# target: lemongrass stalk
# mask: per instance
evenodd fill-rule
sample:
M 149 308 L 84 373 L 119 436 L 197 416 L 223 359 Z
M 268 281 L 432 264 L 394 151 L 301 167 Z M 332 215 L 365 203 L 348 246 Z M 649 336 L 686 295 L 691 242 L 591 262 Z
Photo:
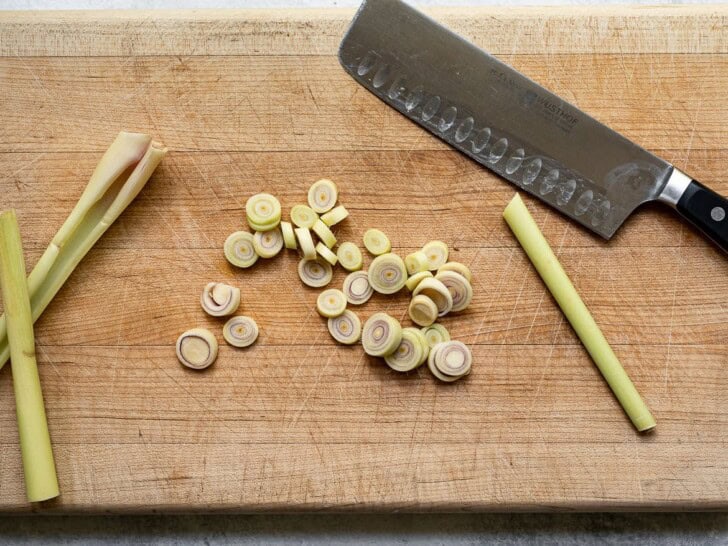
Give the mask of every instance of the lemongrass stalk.
M 503 212 L 503 216 L 541 277 L 579 337 L 630 419 L 639 432 L 646 431 L 656 427 L 655 420 L 585 305 L 520 197 L 517 193 Z
M 35 354 L 35 345 L 24 259 L 15 211 L 11 210 L 0 214 L 0 287 L 7 317 L 7 325 L 20 445 L 24 472 L 27 498 L 31 502 L 40 502 L 60 495 Z
M 121 132 L 102 157 L 80 199 L 28 277 L 27 282 L 31 303 L 32 321 L 36 321 L 85 255 L 138 194 L 147 182 L 167 151 L 163 146 L 142 134 Z M 0 319 L 0 369 L 9 358 L 5 319 L 3 315 Z

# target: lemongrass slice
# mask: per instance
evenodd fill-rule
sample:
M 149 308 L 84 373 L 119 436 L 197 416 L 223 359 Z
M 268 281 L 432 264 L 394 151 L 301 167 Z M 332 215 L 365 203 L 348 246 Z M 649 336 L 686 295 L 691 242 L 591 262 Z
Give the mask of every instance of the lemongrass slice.
M 434 277 L 442 283 L 449 289 L 453 302 L 450 312 L 458 312 L 466 309 L 472 300 L 473 294 L 473 290 L 469 281 L 462 275 L 454 271 L 441 271 Z
M 365 353 L 371 356 L 376 356 L 383 357 L 393 353 L 400 344 L 402 337 L 402 328 L 400 324 L 396 319 L 385 313 L 380 312 L 373 315 L 365 322 L 362 333 L 362 343 Z
M 434 368 L 444 376 L 457 379 L 470 373 L 472 362 L 472 355 L 470 350 L 466 345 L 459 341 L 448 341 L 437 344 L 430 353 L 432 364 L 431 369 Z M 435 374 L 438 378 L 442 379 L 439 375 Z
M 218 344 L 216 339 L 210 331 L 202 328 L 194 328 L 183 333 L 178 339 L 176 343 L 176 352 L 179 362 L 190 369 L 200 370 L 206 368 L 212 364 L 216 359 L 218 354 Z
M 339 316 L 345 311 L 347 303 L 346 297 L 342 291 L 337 289 L 327 289 L 320 293 L 317 299 L 317 310 L 321 316 L 331 318 Z
M 321 259 L 310 260 L 302 259 L 298 265 L 298 274 L 303 283 L 310 287 L 317 288 L 323 287 L 331 281 L 333 274 L 331 265 L 327 262 Z
M 421 294 L 413 297 L 409 304 L 408 311 L 410 317 L 414 323 L 420 326 L 428 326 L 434 323 L 438 317 L 438 308 L 434 301 L 427 296 Z
M 438 241 L 430 241 L 423 246 L 422 251 L 426 255 L 428 262 L 428 269 L 432 271 L 437 270 L 447 262 L 448 254 L 448 247 L 444 242 Z
M 430 278 L 434 275 L 429 271 L 423 271 L 415 274 L 409 277 L 405 283 L 405 285 L 410 292 L 414 291 L 414 289 L 418 286 L 420 282 L 426 278 Z
M 348 275 L 345 279 L 343 285 L 343 291 L 346 297 L 347 301 L 353 305 L 361 305 L 367 302 L 373 294 L 373 289 L 369 283 L 367 271 L 357 271 Z
M 345 242 L 340 244 L 337 250 L 337 255 L 339 263 L 348 271 L 357 271 L 361 269 L 363 265 L 363 257 L 359 248 L 353 242 Z
M 413 275 L 417 273 L 427 271 L 429 264 L 427 255 L 422 251 L 417 251 L 405 257 L 405 264 L 409 275 Z
M 325 224 L 319 219 L 314 225 L 312 229 L 323 243 L 329 248 L 331 248 L 335 245 L 337 240 L 333 233 L 326 224 Z
M 439 343 L 450 341 L 451 337 L 447 329 L 443 325 L 436 323 L 423 328 L 421 330 L 429 347 L 432 348 Z
M 342 344 L 349 345 L 356 343 L 361 338 L 362 328 L 361 322 L 357 314 L 352 311 L 347 309 L 341 315 L 334 317 L 328 319 L 328 329 L 332 337 L 338 342 Z
M 279 201 L 272 195 L 265 193 L 260 193 L 250 197 L 246 203 L 246 214 L 247 220 L 252 229 L 259 231 L 264 231 L 274 229 L 279 224 L 281 217 L 281 207 Z
M 319 218 L 329 227 L 337 224 L 347 218 L 349 214 L 347 210 L 343 205 L 340 205 L 327 212 Z
M 439 371 L 435 364 L 435 359 L 437 358 L 437 354 L 441 347 L 444 346 L 444 343 L 440 343 L 431 348 L 427 360 L 428 367 L 432 374 L 438 379 L 444 382 L 453 382 L 460 378 L 446 375 Z
M 258 339 L 259 331 L 256 321 L 250 317 L 241 315 L 230 318 L 223 327 L 223 336 L 226 342 L 232 346 L 242 348 L 252 345 Z
M 201 305 L 204 311 L 208 314 L 216 317 L 227 316 L 235 312 L 239 306 L 240 302 L 240 290 L 236 287 L 231 286 L 223 283 L 210 282 L 206 286 L 201 295 Z
M 299 204 L 294 206 L 291 210 L 290 217 L 291 215 L 291 220 L 296 226 L 310 229 L 319 220 L 319 216 L 308 206 Z
M 420 294 L 427 296 L 437 305 L 438 311 L 438 316 L 445 316 L 452 308 L 453 304 L 453 300 L 449 290 L 443 283 L 435 278 L 426 278 L 419 283 L 412 293 L 414 297 Z
M 278 254 L 282 250 L 284 242 L 282 234 L 280 229 L 276 228 L 268 231 L 257 231 L 254 235 L 254 240 L 253 242 L 255 251 L 261 258 L 271 258 Z
M 392 354 L 385 356 L 384 359 L 388 366 L 392 369 L 399 372 L 408 372 L 420 366 L 426 360 L 429 349 L 428 347 L 426 352 L 426 347 L 421 340 L 422 333 L 417 328 L 403 328 L 400 343 Z
M 336 184 L 332 181 L 328 179 L 320 179 L 311 186 L 308 192 L 308 201 L 311 208 L 318 213 L 324 213 L 330 210 L 335 206 L 338 196 L 338 190 Z
M 316 260 L 316 251 L 311 234 L 308 228 L 301 227 L 294 229 L 302 255 L 305 260 Z
M 318 254 L 325 260 L 333 266 L 338 262 L 338 258 L 336 253 L 335 253 L 325 245 L 322 242 L 317 243 L 315 248 Z
M 363 236 L 363 242 L 366 249 L 373 255 L 378 256 L 390 252 L 391 248 L 391 244 L 387 236 L 381 231 L 377 229 L 368 229 Z
M 472 282 L 472 275 L 470 269 L 464 264 L 456 261 L 452 261 L 444 264 L 438 269 L 438 273 L 446 271 L 453 271 L 460 274 L 466 278 L 468 282 Z
M 280 225 L 281 231 L 283 237 L 284 243 L 285 248 L 290 249 L 296 249 L 297 245 L 294 231 L 291 223 L 284 221 L 282 221 Z
M 224 246 L 224 254 L 229 263 L 240 268 L 248 268 L 255 264 L 259 257 L 255 250 L 254 243 L 254 236 L 250 232 L 238 231 L 229 235 L 226 240 Z
M 405 286 L 407 278 L 406 268 L 403 260 L 397 255 L 392 253 L 388 253 L 376 257 L 370 265 L 368 272 L 369 283 L 375 291 L 384 294 L 391 294 L 395 293 Z
M 424 363 L 427 359 L 428 355 L 429 355 L 430 347 L 426 339 L 424 334 L 421 329 L 415 328 L 410 328 L 416 332 L 416 337 L 422 348 L 422 355 L 420 365 Z

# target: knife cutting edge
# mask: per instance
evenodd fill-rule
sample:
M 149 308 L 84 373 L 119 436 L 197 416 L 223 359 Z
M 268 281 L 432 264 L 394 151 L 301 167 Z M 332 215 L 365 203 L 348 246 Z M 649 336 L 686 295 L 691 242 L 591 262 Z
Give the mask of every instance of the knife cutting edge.
M 469 157 L 608 240 L 638 206 L 649 201 L 659 201 L 670 206 L 728 253 L 728 199 L 707 188 L 669 163 L 642 148 L 400 0 L 364 0 L 339 48 L 340 63 L 353 78 L 380 99 Z

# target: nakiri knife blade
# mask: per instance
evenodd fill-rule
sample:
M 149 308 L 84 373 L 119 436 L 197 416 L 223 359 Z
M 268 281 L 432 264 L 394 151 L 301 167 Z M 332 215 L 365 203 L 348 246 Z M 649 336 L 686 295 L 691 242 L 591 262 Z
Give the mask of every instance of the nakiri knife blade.
M 400 0 L 364 0 L 340 45 L 339 60 L 346 71 L 359 83 L 383 101 L 466 155 L 608 240 L 636 208 L 645 202 L 658 200 L 669 205 L 703 232 L 723 250 L 728 251 L 728 200 L 695 181 L 666 161 L 655 156 Z

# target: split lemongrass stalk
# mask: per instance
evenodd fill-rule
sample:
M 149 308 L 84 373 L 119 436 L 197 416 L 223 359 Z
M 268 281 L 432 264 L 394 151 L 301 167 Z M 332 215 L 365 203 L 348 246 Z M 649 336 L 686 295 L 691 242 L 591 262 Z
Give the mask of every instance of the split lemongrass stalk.
M 27 279 L 33 321 L 37 320 L 81 260 L 103 234 L 134 199 L 147 182 L 167 150 L 145 134 L 121 132 L 102 157 L 80 199 Z M 7 362 L 9 355 L 4 317 L 0 317 L 0 368 Z
M 630 379 L 568 277 L 519 195 L 517 194 L 511 201 L 504 211 L 503 216 L 556 301 L 559 305 L 627 414 L 638 431 L 648 431 L 656 426 L 655 420 Z
M 0 287 L 7 317 L 7 327 L 19 434 L 27 497 L 30 502 L 43 501 L 60 495 L 36 360 L 32 317 L 22 247 L 15 212 L 11 210 L 0 214 Z

